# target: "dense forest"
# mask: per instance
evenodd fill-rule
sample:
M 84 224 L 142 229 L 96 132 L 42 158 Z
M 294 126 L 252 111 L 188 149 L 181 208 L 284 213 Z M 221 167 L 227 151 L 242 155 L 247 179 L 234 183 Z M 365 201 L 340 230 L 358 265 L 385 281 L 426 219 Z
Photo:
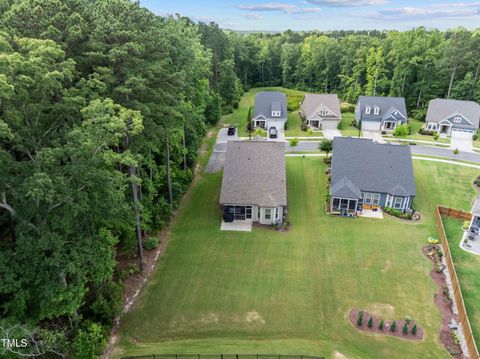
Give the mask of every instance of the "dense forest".
M 480 33 L 459 29 L 443 32 L 421 28 L 405 32 L 356 32 L 257 34 L 242 34 L 224 31 L 215 24 L 195 23 L 181 16 L 159 17 L 129 0 L 5 0 L 0 3 L 0 187 L 0 326 L 4 338 L 29 337 L 38 344 L 34 349 L 50 357 L 94 358 L 102 350 L 114 319 L 122 307 L 124 277 L 130 273 L 118 266 L 118 255 L 131 258 L 142 271 L 143 249 L 156 247 L 156 234 L 165 227 L 178 203 L 192 181 L 197 152 L 208 127 L 216 124 L 221 116 L 237 107 L 241 94 L 250 87 L 278 85 L 316 92 L 336 92 L 347 102 L 355 102 L 359 94 L 406 96 L 411 115 L 422 118 L 429 100 L 438 97 L 480 100 Z

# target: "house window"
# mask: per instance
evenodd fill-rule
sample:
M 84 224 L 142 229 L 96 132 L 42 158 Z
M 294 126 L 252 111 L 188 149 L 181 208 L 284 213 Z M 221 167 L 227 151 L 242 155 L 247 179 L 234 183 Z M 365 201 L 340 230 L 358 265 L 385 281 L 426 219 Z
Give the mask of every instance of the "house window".
M 365 110 L 366 115 L 367 114 L 371 114 L 371 107 L 369 106 L 367 106 Z
M 281 111 L 272 111 L 272 117 L 280 117 L 281 115 Z
M 462 120 L 463 119 L 459 116 L 455 116 L 457 117 L 454 117 L 454 123 L 460 123 Z
M 327 110 L 323 109 L 321 111 L 321 115 L 324 116 L 326 116 L 328 114 Z
M 401 197 L 396 197 L 394 201 L 394 208 L 396 209 L 400 209 L 402 206 L 403 202 L 403 198 Z
M 275 219 L 278 219 L 279 217 L 279 211 L 278 207 L 276 208 L 275 209 Z
M 264 212 L 264 216 L 265 220 L 271 220 L 271 208 L 265 208 Z
M 246 219 L 252 219 L 252 206 L 246 206 L 245 209 L 245 213 Z
M 373 196 L 372 204 L 377 205 L 379 205 L 380 201 L 380 193 L 374 193 Z
M 365 193 L 365 198 L 364 202 L 367 204 L 371 204 L 372 202 L 373 194 L 371 193 Z
M 374 114 L 377 115 L 379 114 L 380 109 L 377 105 L 374 109 Z
M 333 211 L 339 211 L 340 209 L 340 199 L 338 198 L 333 198 L 332 212 Z

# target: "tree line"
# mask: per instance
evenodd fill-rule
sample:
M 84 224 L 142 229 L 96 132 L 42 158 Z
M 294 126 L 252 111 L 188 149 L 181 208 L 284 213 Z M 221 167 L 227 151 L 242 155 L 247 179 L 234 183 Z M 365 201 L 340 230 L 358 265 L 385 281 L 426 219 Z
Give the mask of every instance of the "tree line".
M 42 344 L 34 347 L 49 357 L 94 358 L 102 349 L 114 319 L 123 306 L 123 278 L 138 269 L 126 270 L 117 264 L 119 258 L 135 258 L 139 270 L 143 269 L 143 249 L 154 247 L 156 234 L 165 227 L 178 203 L 192 181 L 198 149 L 209 126 L 216 124 L 221 115 L 237 108 L 242 92 L 251 87 L 279 85 L 317 92 L 337 92 L 345 101 L 354 102 L 359 94 L 369 94 L 405 96 L 411 111 L 423 111 L 430 98 L 447 97 L 478 100 L 480 95 L 478 80 L 480 50 L 478 33 L 460 29 L 444 32 L 420 28 L 407 32 L 356 32 L 257 34 L 242 34 L 224 31 L 215 24 L 196 23 L 182 16 L 159 17 L 130 0 L 6 0 L 0 3 L 0 195 L 0 329 L 12 336 L 26 335 Z

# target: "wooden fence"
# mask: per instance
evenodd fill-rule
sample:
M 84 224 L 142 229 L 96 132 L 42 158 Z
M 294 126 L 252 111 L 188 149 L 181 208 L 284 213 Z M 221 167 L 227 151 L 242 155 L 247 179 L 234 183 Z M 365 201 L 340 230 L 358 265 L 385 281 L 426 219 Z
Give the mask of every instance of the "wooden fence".
M 457 219 L 470 220 L 472 216 L 470 213 L 464 212 L 457 210 L 440 206 L 437 206 L 437 210 L 435 212 L 435 217 L 438 229 L 441 239 L 441 244 L 443 252 L 450 275 L 453 289 L 453 293 L 458 310 L 459 316 L 459 322 L 461 323 L 466 342 L 467 348 L 471 358 L 480 358 L 480 356 L 474 339 L 467 313 L 465 307 L 459 281 L 456 272 L 442 220 L 441 215 Z

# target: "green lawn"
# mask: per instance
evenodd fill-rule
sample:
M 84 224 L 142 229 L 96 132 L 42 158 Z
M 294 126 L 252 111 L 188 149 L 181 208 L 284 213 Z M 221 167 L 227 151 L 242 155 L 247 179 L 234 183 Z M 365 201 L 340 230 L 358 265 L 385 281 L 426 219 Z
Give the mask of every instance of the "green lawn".
M 477 346 L 480 346 L 480 309 L 479 305 L 480 291 L 480 257 L 460 249 L 459 244 L 462 237 L 462 229 L 463 221 L 443 217 L 443 220 L 452 256 L 460 283 L 465 304 Z
M 343 136 L 352 136 L 357 137 L 358 135 L 358 129 L 351 125 L 353 120 L 354 120 L 354 113 L 342 113 L 342 118 L 340 126 L 341 127 L 340 132 L 341 132 Z
M 337 350 L 350 358 L 450 358 L 437 339 L 441 317 L 433 302 L 434 285 L 429 276 L 432 264 L 420 253 L 427 237 L 436 231 L 433 219 L 434 204 L 440 203 L 466 210 L 474 193 L 470 184 L 477 171 L 431 162 L 415 162 L 418 197 L 415 206 L 426 216 L 422 224 L 409 224 L 390 218 L 384 220 L 348 219 L 324 215 L 324 166 L 321 158 L 287 158 L 287 167 L 290 231 L 286 233 L 257 228 L 251 233 L 219 232 L 220 216 L 218 202 L 222 173 L 202 176 L 192 190 L 173 227 L 168 248 L 133 310 L 125 317 L 121 330 L 116 355 L 165 353 L 268 353 L 324 355 L 330 359 Z M 364 308 L 388 319 L 415 318 L 426 332 L 424 341 L 414 342 L 357 332 L 348 322 L 347 315 L 351 308 Z

